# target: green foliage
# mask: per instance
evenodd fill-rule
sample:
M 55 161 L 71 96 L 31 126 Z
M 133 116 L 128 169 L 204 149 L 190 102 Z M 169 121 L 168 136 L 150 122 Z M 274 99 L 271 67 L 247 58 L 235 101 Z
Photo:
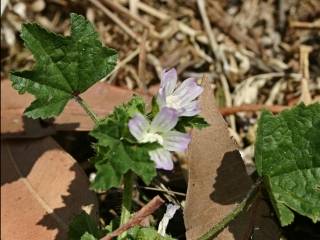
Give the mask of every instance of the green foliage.
M 173 240 L 175 239 L 169 236 L 165 236 L 165 237 L 158 234 L 158 233 L 154 228 L 150 227 L 134 227 L 128 231 L 128 239 L 131 240 Z
M 104 236 L 107 232 L 108 231 L 104 231 L 100 230 L 95 222 L 87 213 L 83 211 L 83 212 L 76 216 L 70 224 L 69 226 L 68 237 L 69 240 L 80 240 L 78 239 L 85 240 L 98 239 Z M 89 237 L 92 236 L 91 238 Z
M 64 37 L 48 31 L 37 24 L 31 23 L 23 24 L 21 33 L 21 37 L 24 41 L 26 46 L 32 53 L 36 61 L 34 69 L 30 71 L 14 72 L 11 73 L 11 79 L 13 87 L 21 94 L 28 92 L 35 96 L 36 100 L 25 110 L 25 115 L 32 118 L 47 118 L 59 115 L 62 111 L 69 100 L 75 96 L 85 91 L 95 83 L 104 77 L 113 70 L 117 60 L 117 54 L 115 50 L 109 48 L 103 47 L 98 38 L 98 34 L 94 29 L 91 23 L 82 16 L 71 13 L 71 36 Z
M 193 128 L 202 129 L 206 127 L 210 126 L 202 116 L 196 115 L 197 116 L 187 117 L 180 117 L 179 121 L 176 126 L 175 129 L 182 132 L 186 132 L 187 130 L 187 128 Z
M 148 152 L 159 146 L 156 144 L 139 144 L 138 146 L 136 141 L 129 131 L 128 122 L 132 117 L 134 113 L 138 111 L 144 114 L 145 110 L 144 100 L 139 97 L 134 97 L 130 102 L 124 105 L 117 107 L 111 115 L 100 121 L 90 135 L 96 138 L 98 142 L 93 146 L 96 152 L 96 156 L 90 160 L 95 164 L 97 171 L 95 179 L 91 186 L 95 190 L 105 190 L 114 187 L 120 186 L 122 176 L 128 171 L 131 170 L 139 176 L 148 185 L 156 174 L 156 171 L 154 163 L 150 158 Z
M 88 233 L 87 231 L 85 234 L 81 236 L 80 240 L 97 240 L 97 238 L 93 236 L 93 235 Z
M 156 97 L 155 95 L 152 99 L 151 106 L 152 106 L 151 113 L 149 115 L 152 117 L 150 118 L 154 118 L 156 116 L 160 109 L 159 110 L 159 105 L 157 103 Z
M 263 112 L 258 125 L 256 148 L 255 153 L 256 165 L 259 175 L 263 177 L 268 189 L 272 202 L 282 226 L 290 224 L 294 220 L 294 215 L 293 211 L 310 218 L 315 222 L 320 221 L 320 209 L 319 205 L 320 201 L 320 104 L 318 103 L 312 105 L 306 106 L 302 104 L 290 110 L 285 111 L 276 116 L 268 112 Z

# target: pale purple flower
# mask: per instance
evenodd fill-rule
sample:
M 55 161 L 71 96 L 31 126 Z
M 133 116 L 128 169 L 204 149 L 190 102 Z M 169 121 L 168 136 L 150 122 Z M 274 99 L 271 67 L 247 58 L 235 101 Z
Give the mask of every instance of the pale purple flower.
M 154 118 L 151 123 L 140 113 L 136 113 L 134 117 L 130 120 L 128 124 L 130 133 L 136 138 L 139 143 L 151 143 L 155 142 L 159 143 L 162 147 L 149 152 L 150 158 L 156 163 L 156 167 L 167 170 L 173 170 L 173 163 L 170 151 L 180 152 L 186 150 L 191 138 L 189 134 L 183 133 L 173 130 L 178 121 L 179 117 L 177 111 L 171 108 L 164 107 L 160 111 Z
M 200 113 L 199 104 L 197 98 L 202 92 L 203 88 L 197 84 L 195 78 L 189 78 L 184 81 L 177 87 L 177 73 L 174 68 L 167 71 L 162 71 L 161 82 L 159 92 L 157 98 L 157 102 L 160 108 L 167 107 L 172 108 L 177 110 L 179 116 L 194 116 Z

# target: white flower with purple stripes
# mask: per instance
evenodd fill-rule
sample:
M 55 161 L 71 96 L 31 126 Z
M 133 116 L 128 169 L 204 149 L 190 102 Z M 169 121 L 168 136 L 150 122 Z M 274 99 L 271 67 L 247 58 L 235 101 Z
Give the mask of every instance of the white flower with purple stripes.
M 191 139 L 190 134 L 183 133 L 173 130 L 177 123 L 179 118 L 178 112 L 174 109 L 166 107 L 163 107 L 160 111 L 154 118 L 151 122 L 144 116 L 140 113 L 136 113 L 134 117 L 130 120 L 128 124 L 130 133 L 136 138 L 139 143 L 151 143 L 155 142 L 159 143 L 163 147 L 155 149 L 149 152 L 150 157 L 156 164 L 156 168 L 167 170 L 173 170 L 173 163 L 170 151 L 179 152 L 185 151 Z
M 171 69 L 167 71 L 163 71 L 161 78 L 161 82 L 158 96 L 157 97 L 157 102 L 160 108 L 167 107 L 172 108 L 177 110 L 179 116 L 194 116 L 200 114 L 199 102 L 195 99 L 203 92 L 203 88 L 197 84 L 195 78 L 189 78 L 184 81 L 177 87 L 177 73 L 175 69 Z

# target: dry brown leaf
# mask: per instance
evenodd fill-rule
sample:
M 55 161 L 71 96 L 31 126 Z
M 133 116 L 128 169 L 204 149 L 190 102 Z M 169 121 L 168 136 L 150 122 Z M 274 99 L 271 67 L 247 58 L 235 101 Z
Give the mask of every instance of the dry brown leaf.
M 39 120 L 34 120 L 23 116 L 24 109 L 30 104 L 33 99 L 32 95 L 29 94 L 19 95 L 17 91 L 13 89 L 9 80 L 1 80 L 1 132 L 2 136 L 6 138 L 13 137 L 20 137 L 33 138 L 45 136 L 52 134 L 55 130 L 51 127 L 46 127 L 42 125 Z
M 6 137 L 28 137 L 28 138 L 45 136 L 52 134 L 56 130 L 73 130 L 88 131 L 93 128 L 93 123 L 89 116 L 85 112 L 75 101 L 71 100 L 69 102 L 61 115 L 54 120 L 54 128 L 50 127 L 44 127 L 40 122 L 40 120 L 34 120 L 23 116 L 24 109 L 29 106 L 33 99 L 33 95 L 27 94 L 19 95 L 11 86 L 11 82 L 8 80 L 1 80 L 1 133 Z M 114 86 L 104 83 L 97 83 L 83 94 L 81 96 L 98 116 L 102 117 L 112 112 L 113 108 L 118 105 L 130 100 L 134 92 L 127 89 Z M 150 102 L 150 96 L 142 95 Z
M 188 151 L 189 167 L 189 177 L 185 211 L 184 217 L 187 233 L 187 239 L 197 239 L 220 221 L 235 208 L 236 204 L 244 198 L 250 187 L 252 181 L 246 173 L 242 159 L 235 143 L 229 136 L 227 126 L 222 116 L 214 105 L 214 100 L 211 87 L 208 81 L 205 81 L 204 86 L 205 90 L 200 99 L 201 108 L 202 110 L 201 115 L 210 123 L 210 127 L 200 131 L 195 129 L 192 133 L 193 139 Z M 270 230 L 267 224 L 259 225 L 265 221 L 261 218 L 253 219 L 251 215 L 255 216 L 259 215 L 267 206 L 263 201 L 259 206 L 254 209 L 254 213 L 246 213 L 242 214 L 218 235 L 217 239 L 225 240 L 234 239 L 248 239 L 255 227 L 259 226 L 262 228 L 268 227 L 269 232 Z M 263 238 L 258 239 L 277 239 L 275 238 L 266 238 L 272 236 L 278 236 L 279 231 L 273 231 Z M 273 223 L 266 220 L 275 230 L 277 230 L 277 226 Z
M 29 239 L 35 240 L 66 239 L 68 225 L 74 216 L 80 212 L 84 206 L 87 210 L 90 205 L 92 217 L 97 217 L 97 200 L 95 194 L 88 190 L 88 179 L 81 168 L 72 157 L 68 154 L 50 137 L 33 140 L 20 140 L 2 141 L 1 147 L 1 239 L 11 240 L 24 240 Z
M 88 104 L 97 115 L 99 117 L 103 117 L 108 114 L 112 112 L 115 107 L 130 100 L 135 92 L 128 89 L 118 87 L 114 86 L 104 83 L 97 83 L 92 87 L 85 92 L 81 96 Z M 62 114 L 55 119 L 54 123 L 57 130 L 74 130 L 87 131 L 91 130 L 94 126 L 92 121 L 81 107 L 74 101 L 69 101 L 65 109 Z M 146 100 L 150 101 L 150 96 L 143 95 Z

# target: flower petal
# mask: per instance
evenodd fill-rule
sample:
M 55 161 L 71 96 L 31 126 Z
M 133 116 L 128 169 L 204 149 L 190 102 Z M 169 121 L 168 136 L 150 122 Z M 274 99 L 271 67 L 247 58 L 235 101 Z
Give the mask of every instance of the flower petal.
M 158 149 L 150 151 L 149 154 L 150 158 L 155 162 L 156 166 L 156 168 L 161 169 L 168 170 L 172 170 L 174 166 L 173 163 L 172 159 L 171 154 L 170 152 L 162 148 L 158 148 Z
M 197 115 L 201 112 L 200 111 L 199 101 L 196 100 L 196 101 L 189 102 L 185 104 L 184 105 L 181 109 L 178 110 L 179 116 L 186 116 L 188 117 Z
M 164 70 L 161 75 L 161 82 L 159 92 L 160 95 L 164 95 L 164 97 L 168 95 L 171 95 L 175 88 L 177 83 L 177 73 L 175 69 L 173 68 L 169 70 L 168 71 Z
M 199 86 L 194 78 L 189 78 L 184 81 L 181 84 L 174 92 L 173 95 L 179 98 L 181 104 L 186 103 L 187 103 L 194 100 L 196 98 L 202 93 L 203 89 L 203 87 Z
M 160 109 L 166 105 L 166 97 L 162 90 L 160 89 L 156 99 L 157 101 L 157 103 Z
M 190 141 L 191 141 L 191 137 L 189 134 L 183 133 L 176 131 L 170 131 L 163 136 L 163 146 L 166 150 L 171 151 L 181 152 L 186 150 Z
M 155 133 L 155 132 L 159 132 L 162 133 L 170 131 L 173 127 L 174 128 L 178 121 L 178 113 L 175 109 L 166 107 L 163 107 L 160 111 L 151 122 L 151 131 Z
M 148 120 L 140 113 L 136 113 L 134 117 L 129 121 L 128 125 L 130 133 L 140 142 L 142 140 L 144 135 L 147 131 L 150 125 Z

